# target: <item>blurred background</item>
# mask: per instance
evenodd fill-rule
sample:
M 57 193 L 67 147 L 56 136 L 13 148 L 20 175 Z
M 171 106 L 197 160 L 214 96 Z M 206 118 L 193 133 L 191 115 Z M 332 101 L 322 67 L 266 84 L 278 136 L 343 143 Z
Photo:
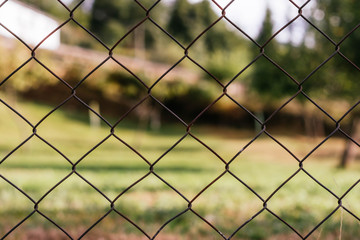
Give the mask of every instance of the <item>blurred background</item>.
M 87 239 L 147 239 L 157 234 L 157 239 L 222 239 L 222 235 L 236 239 L 299 239 L 310 234 L 315 239 L 360 239 L 359 140 L 360 136 L 359 79 L 360 50 L 357 46 L 360 39 L 360 3 L 351 0 L 275 1 L 191 1 L 185 0 L 151 1 L 69 0 L 65 1 L 31 0 L 8 0 L 0 4 L 0 177 L 0 235 L 13 239 L 63 239 L 83 237 Z

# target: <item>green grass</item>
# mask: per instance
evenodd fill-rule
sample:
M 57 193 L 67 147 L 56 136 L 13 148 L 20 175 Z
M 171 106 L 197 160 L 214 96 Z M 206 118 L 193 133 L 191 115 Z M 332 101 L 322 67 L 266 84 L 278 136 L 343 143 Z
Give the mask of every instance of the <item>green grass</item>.
M 276 218 L 271 212 L 285 220 L 304 236 L 333 211 L 338 206 L 337 199 L 308 176 L 302 170 L 270 198 L 274 191 L 299 169 L 298 162 L 275 142 L 265 135 L 261 137 L 248 147 L 229 165 L 230 172 L 225 173 L 225 164 L 215 155 L 190 135 L 174 146 L 187 133 L 183 126 L 164 126 L 158 131 L 143 129 L 140 124 L 124 122 L 115 129 L 116 138 L 110 135 L 110 128 L 103 124 L 101 128 L 90 128 L 86 115 L 60 110 L 53 113 L 37 127 L 37 133 L 43 140 L 32 134 L 33 129 L 5 106 L 0 105 L 0 159 L 4 159 L 11 150 L 18 146 L 27 138 L 32 137 L 0 164 L 0 174 L 26 193 L 27 197 L 4 180 L 0 180 L 0 237 L 34 211 L 34 204 L 29 198 L 38 203 L 38 211 L 50 218 L 76 238 L 111 209 L 110 202 L 117 198 L 114 208 L 136 223 L 151 236 L 167 221 L 180 213 L 185 212 L 159 232 L 159 239 L 167 239 L 171 236 L 177 239 L 222 239 L 214 230 L 192 211 L 196 212 L 228 237 L 242 224 L 261 211 L 256 218 L 242 228 L 232 239 L 298 239 L 287 226 Z M 347 170 L 335 168 L 343 145 L 342 140 L 334 137 L 327 141 L 304 162 L 304 169 L 340 198 L 359 178 L 360 166 L 356 161 Z M 256 134 L 232 129 L 223 129 L 195 125 L 191 132 L 219 154 L 223 160 L 229 162 Z M 360 225 L 358 220 L 340 208 L 314 232 L 311 239 L 345 239 L 360 239 Z M 119 215 L 113 211 L 89 232 L 87 240 L 95 236 L 131 236 L 140 239 L 141 232 Z M 35 228 L 48 234 L 55 234 L 54 239 L 65 236 L 40 214 L 35 212 L 10 235 L 8 239 L 17 239 Z M 278 140 L 285 145 L 301 159 L 322 140 L 296 136 L 279 136 L 274 133 Z M 34 125 L 52 109 L 47 106 L 21 102 L 13 106 Z M 360 184 L 342 199 L 342 205 L 360 217 Z M 259 195 L 258 197 L 232 175 L 238 177 Z M 154 174 L 149 171 L 150 166 L 143 158 L 152 163 L 158 161 L 154 166 Z M 223 176 L 199 195 L 201 191 L 219 176 Z M 118 139 L 132 146 L 142 157 L 135 153 Z M 48 142 L 67 157 L 62 156 L 42 140 Z M 78 163 L 74 173 L 69 162 Z M 64 181 L 52 191 L 47 192 L 60 181 Z M 267 199 L 267 209 L 263 209 L 263 202 Z M 188 201 L 192 202 L 191 211 L 188 207 Z M 176 188 L 179 193 L 170 188 L 168 184 Z M 163 155 L 172 146 L 171 152 Z M 141 179 L 141 181 L 129 188 L 132 184 Z M 94 187 L 102 192 L 106 197 L 99 193 Z M 106 141 L 96 146 L 107 137 Z M 92 182 L 93 188 L 86 181 Z M 88 151 L 97 146 L 93 151 Z

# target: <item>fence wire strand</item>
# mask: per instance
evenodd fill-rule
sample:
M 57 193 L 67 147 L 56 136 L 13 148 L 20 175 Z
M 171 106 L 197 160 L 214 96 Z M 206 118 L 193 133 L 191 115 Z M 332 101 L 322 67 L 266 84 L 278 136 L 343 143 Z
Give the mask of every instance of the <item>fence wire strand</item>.
M 260 44 L 227 16 L 226 10 L 230 8 L 235 0 L 230 1 L 224 8 L 215 0 L 210 0 L 221 12 L 220 16 L 216 19 L 191 41 L 188 45 L 184 45 L 159 24 L 151 15 L 161 0 L 156 1 L 151 7 L 147 8 L 137 0 L 133 1 L 143 9 L 144 17 L 136 23 L 111 47 L 106 44 L 77 20 L 74 14 L 85 1 L 80 1 L 72 9 L 62 1 L 58 0 L 61 5 L 69 13 L 69 18 L 64 21 L 52 31 L 33 48 L 0 21 L 0 27 L 15 38 L 30 51 L 30 57 L 21 64 L 0 82 L 0 88 L 15 74 L 25 67 L 32 61 L 36 62 L 68 89 L 68 96 L 35 124 L 29 120 L 6 101 L 0 98 L 0 103 L 24 121 L 32 130 L 32 134 L 24 140 L 4 157 L 0 161 L 0 167 L 12 155 L 33 138 L 37 138 L 47 145 L 68 162 L 71 171 L 43 194 L 37 201 L 10 180 L 0 174 L 0 178 L 25 197 L 33 204 L 33 210 L 10 229 L 1 239 L 7 238 L 17 229 L 26 222 L 31 221 L 31 217 L 37 213 L 71 239 L 77 238 L 64 229 L 53 219 L 41 210 L 42 201 L 50 194 L 72 176 L 76 176 L 93 189 L 108 202 L 108 210 L 87 228 L 77 239 L 81 239 L 90 234 L 91 230 L 98 225 L 112 213 L 116 214 L 133 226 L 148 239 L 156 239 L 164 228 L 169 224 L 186 213 L 191 213 L 214 230 L 218 237 L 225 239 L 233 239 L 238 232 L 264 212 L 268 212 L 285 225 L 301 239 L 308 239 L 326 221 L 340 209 L 348 213 L 355 219 L 360 222 L 360 217 L 350 209 L 342 204 L 342 200 L 356 187 L 360 184 L 359 179 L 340 196 L 335 193 L 305 169 L 304 164 L 312 154 L 336 133 L 340 133 L 359 147 L 359 143 L 343 130 L 340 124 L 343 120 L 347 116 L 359 105 L 359 101 L 343 114 L 338 120 L 324 109 L 304 91 L 303 85 L 330 60 L 335 56 L 339 55 L 359 71 L 359 67 L 346 56 L 340 49 L 342 43 L 348 38 L 359 28 L 360 24 L 355 27 L 342 38 L 338 43 L 314 24 L 310 19 L 303 15 L 303 10 L 312 0 L 308 0 L 301 7 L 293 1 L 289 0 L 292 6 L 298 9 L 298 15 L 290 20 L 270 37 L 265 43 Z M 37 51 L 48 39 L 71 22 L 84 30 L 90 38 L 98 43 L 108 52 L 107 56 L 74 86 L 58 75 L 42 60 L 37 57 Z M 109 134 L 74 162 L 49 141 L 38 133 L 38 128 L 43 125 L 48 118 L 71 100 L 75 100 L 98 117 L 109 129 Z M 220 21 L 225 21 L 234 28 L 259 49 L 259 55 L 253 59 L 226 84 L 222 83 L 219 79 L 208 71 L 204 66 L 189 55 L 195 43 L 201 38 Z M 136 103 L 113 124 L 100 114 L 77 95 L 77 91 L 87 79 L 105 64 L 112 61 L 120 68 L 135 78 L 147 90 L 147 95 Z M 193 133 L 192 128 L 199 118 L 221 99 L 227 99 L 234 103 L 261 126 L 261 130 L 240 150 L 227 162 L 211 147 Z M 184 127 L 184 134 L 157 159 L 153 163 L 133 146 L 119 136 L 115 131 L 116 127 L 142 104 L 149 99 L 154 101 L 161 106 L 163 110 L 178 120 Z M 150 85 L 123 63 L 114 57 L 114 50 L 131 34 L 146 22 L 150 23 L 183 50 L 183 55 L 179 56 L 179 60 Z M 267 45 L 297 19 L 302 19 L 331 43 L 335 48 L 334 52 L 303 79 L 297 79 L 289 73 L 273 59 L 265 53 Z M 259 61 L 261 57 L 278 69 L 298 87 L 298 91 L 290 97 L 267 118 L 262 120 L 231 96 L 227 91 L 234 81 L 250 67 Z M 148 171 L 116 196 L 113 200 L 77 170 L 78 165 L 90 154 L 107 142 L 110 138 L 114 138 L 135 154 L 148 165 Z M 190 121 L 186 121 L 170 109 L 159 99 L 153 93 L 154 87 L 158 86 L 171 71 L 185 60 L 189 60 L 214 81 L 215 81 L 222 90 L 221 94 Z M 267 125 L 278 113 L 298 96 L 303 96 L 320 111 L 336 124 L 336 128 L 317 145 L 303 158 L 299 157 L 282 142 L 270 133 L 267 129 Z M 306 234 L 302 234 L 293 226 L 279 215 L 272 211 L 269 202 L 279 191 L 301 172 L 305 173 L 312 181 L 330 194 L 338 203 L 334 209 Z M 262 196 L 244 180 L 233 172 L 231 167 L 238 157 L 261 136 L 267 135 L 270 139 L 288 153 L 299 164 L 297 169 L 288 177 L 266 198 Z M 188 136 L 200 144 L 216 157 L 217 161 L 224 166 L 224 170 L 198 192 L 193 198 L 189 198 L 158 173 L 155 166 Z M 212 223 L 193 207 L 193 202 L 227 174 L 231 176 L 262 202 L 262 207 L 228 236 L 223 233 Z M 114 206 L 116 202 L 136 186 L 151 175 L 158 179 L 186 202 L 187 207 L 170 218 L 152 235 Z M 0 8 L 6 6 L 7 0 L 0 3 Z

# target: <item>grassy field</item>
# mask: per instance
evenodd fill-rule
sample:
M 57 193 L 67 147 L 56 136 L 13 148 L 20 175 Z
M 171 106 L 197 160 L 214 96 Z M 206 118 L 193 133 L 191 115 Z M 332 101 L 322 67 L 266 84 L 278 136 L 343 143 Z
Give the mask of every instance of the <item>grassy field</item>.
M 231 239 L 300 239 L 291 229 L 273 215 L 280 217 L 304 236 L 338 207 L 338 199 L 318 184 L 303 171 L 299 169 L 299 163 L 277 143 L 265 135 L 258 138 L 230 163 L 229 172 L 225 172 L 225 163 L 221 160 L 228 162 L 257 135 L 253 132 L 194 125 L 191 131 L 192 135 L 186 135 L 186 129 L 181 126 L 164 126 L 158 131 L 145 130 L 140 123 L 122 123 L 114 130 L 115 136 L 110 134 L 110 128 L 104 124 L 99 128 L 90 128 L 86 115 L 80 115 L 75 112 L 59 110 L 50 115 L 36 129 L 37 136 L 32 134 L 33 128 L 0 103 L 0 156 L 3 160 L 0 165 L 0 237 L 4 235 L 26 217 L 31 216 L 9 235 L 7 239 L 69 239 L 43 216 L 50 218 L 74 238 L 78 238 L 99 219 L 110 211 L 83 239 L 147 239 L 139 230 L 117 213 L 122 214 L 139 226 L 151 237 L 171 218 L 183 213 L 161 230 L 156 239 L 223 239 L 216 231 L 201 219 L 205 219 L 227 237 L 234 235 Z M 360 163 L 354 162 L 347 170 L 335 168 L 344 143 L 340 138 L 332 137 L 304 161 L 304 169 L 339 198 L 360 178 Z M 307 239 L 360 239 L 360 224 L 358 220 L 340 207 Z M 300 136 L 282 136 L 274 133 L 275 137 L 301 159 L 323 140 Z M 47 106 L 20 102 L 13 106 L 35 126 L 52 109 Z M 342 199 L 342 205 L 360 217 L 360 183 Z M 193 135 L 217 152 L 218 157 L 196 140 Z M 297 171 L 296 175 L 274 194 L 275 190 Z M 237 228 L 256 215 L 254 219 L 237 232 Z M 199 195 L 197 195 L 217 177 L 221 177 Z M 10 181 L 25 193 L 27 197 L 4 179 Z M 118 213 L 111 211 L 111 202 L 115 200 L 114 207 Z M 155 162 L 153 174 L 148 166 Z M 75 173 L 70 162 L 77 163 Z M 139 154 L 134 153 L 126 144 L 137 150 Z M 8 156 L 11 151 L 20 145 L 21 147 Z M 239 181 L 247 184 L 257 195 Z M 58 186 L 50 192 L 48 191 L 61 181 Z M 38 212 L 33 212 L 36 201 Z M 63 153 L 62 157 L 54 148 Z M 267 208 L 262 207 L 266 200 Z M 188 209 L 189 201 L 192 207 Z M 50 147 L 44 140 L 54 147 Z

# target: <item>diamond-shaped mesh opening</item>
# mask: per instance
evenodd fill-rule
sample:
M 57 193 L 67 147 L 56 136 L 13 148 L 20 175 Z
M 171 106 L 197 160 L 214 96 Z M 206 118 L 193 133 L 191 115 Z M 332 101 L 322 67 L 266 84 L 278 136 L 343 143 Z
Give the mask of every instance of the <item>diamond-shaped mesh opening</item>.
M 353 164 L 354 156 L 350 156 L 350 163 L 354 167 L 351 169 L 345 169 L 339 168 L 339 160 L 343 158 L 344 153 L 346 144 L 354 145 L 351 142 L 347 143 L 346 140 L 335 135 L 329 139 L 318 148 L 313 154 L 308 157 L 304 163 L 305 169 L 314 177 L 325 185 L 329 189 L 339 196 L 345 193 L 359 178 L 358 174 L 359 168 L 357 165 Z M 350 151 L 356 150 L 357 146 L 352 146 L 350 147 L 355 148 Z M 322 172 L 317 170 L 322 167 Z
M 282 143 L 286 143 L 285 147 L 289 150 L 299 159 L 303 159 L 316 147 L 324 140 L 325 136 L 329 135 L 335 129 L 335 125 L 328 116 L 311 104 L 304 102 L 302 96 L 299 96 L 293 99 L 274 115 L 267 119 L 266 126 L 267 132 L 271 134 L 272 137 Z M 270 114 L 265 112 L 264 116 L 265 120 Z M 286 123 L 292 122 L 294 123 L 290 125 Z
M 249 43 L 244 41 L 243 43 L 240 43 L 238 49 L 234 49 L 225 56 L 222 54 L 221 50 L 216 50 L 210 54 L 206 58 L 201 65 L 205 68 L 207 72 L 203 72 L 204 77 L 212 79 L 213 78 L 219 82 L 225 84 L 234 79 L 241 79 L 237 81 L 241 81 L 249 76 L 248 71 L 244 73 L 241 71 L 246 68 L 249 63 L 241 60 L 248 58 L 251 54 L 248 49 Z M 239 73 L 241 74 L 241 77 L 236 78 Z M 228 89 L 234 87 L 232 83 Z
M 277 143 L 269 139 L 270 138 L 265 136 L 259 138 L 252 142 L 246 145 L 246 148 L 242 149 L 236 157 L 230 165 L 230 171 L 258 193 L 261 197 L 266 198 L 279 186 L 298 169 L 297 161 L 282 147 Z M 277 154 L 270 154 L 275 152 Z
M 234 156 L 258 134 L 256 127 L 255 127 L 258 123 L 252 115 L 252 113 L 245 110 L 228 98 L 224 96 L 214 104 L 196 120 L 196 124 L 191 129 L 195 136 L 199 136 L 202 141 L 223 158 L 227 162 L 231 160 Z M 236 124 L 237 129 L 234 129 L 232 125 L 235 121 L 240 124 Z M 223 118 L 217 118 L 219 114 L 225 117 Z M 218 139 L 222 139 L 222 144 L 219 144 Z
M 104 193 L 111 199 L 113 199 L 120 193 L 126 189 L 139 179 L 149 172 L 149 166 L 144 159 L 124 144 L 114 137 L 111 137 L 105 140 L 101 145 L 96 148 L 78 163 L 76 168 L 78 173 L 80 174 Z
M 35 136 L 34 136 L 4 160 L 0 166 L 0 173 L 23 190 L 30 196 L 35 199 L 39 199 L 44 194 L 54 185 L 64 177 L 71 171 L 71 166 L 68 161 L 48 145 Z
M 175 191 L 171 191 L 167 185 L 153 174 L 151 174 L 134 186 L 120 196 L 115 203 L 115 209 L 128 218 L 142 229 L 149 235 L 152 236 L 169 220 L 179 214 L 187 208 L 187 202 L 179 195 Z
M 125 0 L 117 2 L 115 6 L 113 6 L 108 2 L 101 3 L 96 1 L 93 7 L 93 13 L 92 26 L 90 29 L 96 36 L 109 46 L 115 45 L 120 39 L 124 37 L 131 28 L 135 26 L 145 18 L 145 11 L 139 5 L 136 1 Z M 125 37 L 127 43 L 131 45 L 131 36 Z M 128 6 L 126 8 L 121 6 Z M 130 35 L 134 34 L 132 32 Z
M 75 237 L 83 232 L 91 226 L 110 209 L 110 202 L 80 177 L 73 174 L 45 196 L 39 203 L 39 211 L 50 218 L 71 235 Z
M 143 63 L 139 60 L 151 60 L 168 64 L 172 62 L 175 63 L 184 55 L 184 49 L 171 39 L 158 24 L 166 18 L 164 15 L 164 6 L 160 4 L 161 5 L 154 7 L 150 13 L 151 18 L 143 22 L 136 28 L 132 34 L 118 44 L 113 50 L 115 54 L 115 58 L 122 62 L 124 55 L 135 57 L 139 62 L 136 64 Z M 156 72 L 157 68 L 151 69 L 152 62 L 146 62 L 142 64 L 150 68 L 148 71 L 152 70 Z M 160 51 L 164 45 L 169 45 L 167 51 Z M 126 42 L 132 43 L 132 47 L 130 48 L 126 46 Z M 154 22 L 153 18 L 159 18 Z M 131 40 L 126 40 L 128 38 Z M 130 58 L 129 60 L 134 60 Z
M 37 129 L 37 134 L 63 153 L 74 162 L 78 160 L 82 156 L 90 149 L 102 140 L 108 135 L 108 132 L 91 125 L 87 115 L 89 110 L 82 104 L 73 98 L 62 105 L 61 109 L 69 109 L 66 111 L 57 111 L 45 118 Z M 61 118 L 66 119 L 73 119 L 73 125 L 66 125 L 59 129 L 57 127 Z
M 181 142 L 177 144 L 174 148 L 158 161 L 154 167 L 154 171 L 161 177 L 177 189 L 188 198 L 192 198 L 210 183 L 215 178 L 223 172 L 224 164 L 221 159 L 203 145 L 190 136 L 186 136 Z M 182 155 L 175 154 L 180 151 Z M 200 168 L 199 165 L 207 166 Z
M 230 174 L 224 175 L 213 184 L 194 201 L 192 205 L 192 209 L 213 225 L 226 236 L 230 236 L 238 227 L 242 225 L 254 215 L 262 209 L 262 201 L 247 188 Z
M 258 58 L 256 62 L 252 64 L 250 68 L 255 72 L 250 80 L 249 84 L 253 88 L 258 89 L 258 94 L 259 92 L 263 100 L 260 100 L 262 104 L 268 104 L 272 101 L 276 100 L 283 103 L 287 102 L 286 96 L 292 96 L 298 92 L 298 86 L 294 80 L 288 76 L 280 69 L 281 67 L 271 59 L 267 58 L 264 55 Z M 266 47 L 265 49 L 265 55 L 266 53 Z
M 143 75 L 135 76 L 133 71 L 132 66 L 126 66 L 127 62 L 119 64 L 125 64 L 124 68 L 114 61 L 109 59 L 93 72 L 76 87 L 76 95 L 83 101 L 91 107 L 90 103 L 93 102 L 99 105 L 98 112 L 110 117 L 111 122 L 116 123 L 116 120 L 121 117 L 134 107 L 141 102 L 146 95 L 147 91 L 148 78 L 144 78 Z M 136 75 L 140 73 L 135 71 Z M 138 67 L 136 71 L 140 71 Z
M 185 135 L 185 128 L 180 119 L 175 117 L 171 113 L 155 100 L 151 99 L 146 99 L 138 105 L 134 105 L 135 108 L 130 108 L 131 112 L 123 116 L 116 125 L 115 132 L 116 136 L 131 146 L 151 162 L 155 161 L 177 142 Z M 169 125 L 168 120 L 176 123 L 175 127 Z M 156 138 L 156 143 L 152 140 Z
M 235 28 L 231 25 L 227 26 L 227 23 L 222 19 L 215 24 L 198 39 L 190 48 L 188 56 L 201 70 L 204 79 L 210 78 L 209 79 L 214 82 L 216 81 L 225 84 L 234 78 L 239 72 L 241 70 L 247 66 L 249 62 L 247 60 L 252 53 L 254 44 L 245 40 L 240 38 Z M 215 39 L 220 39 L 219 42 L 213 40 Z
M 311 231 L 318 226 L 319 223 L 329 215 L 331 215 L 332 211 L 336 209 L 338 200 L 333 195 L 323 188 L 316 182 L 303 172 L 300 172 L 288 182 L 272 197 L 268 203 L 268 208 L 279 217 L 285 221 L 302 235 L 305 236 Z

